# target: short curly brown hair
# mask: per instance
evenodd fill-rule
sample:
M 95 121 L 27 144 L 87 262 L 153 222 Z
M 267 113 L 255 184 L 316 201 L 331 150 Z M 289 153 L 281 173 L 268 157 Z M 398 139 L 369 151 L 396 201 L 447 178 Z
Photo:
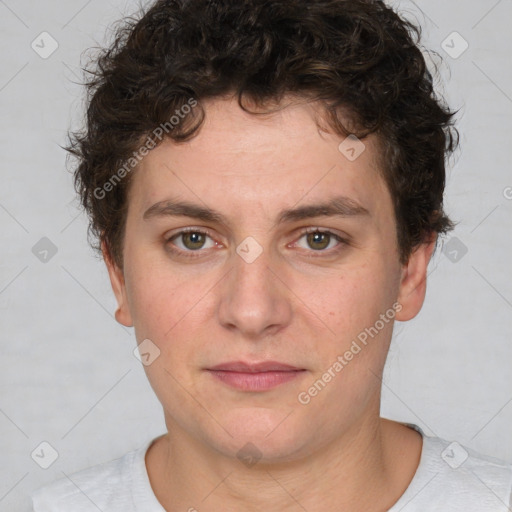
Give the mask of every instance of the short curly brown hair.
M 377 133 L 381 148 L 381 171 L 392 197 L 396 219 L 400 263 L 405 263 L 414 248 L 438 234 L 449 232 L 455 225 L 444 212 L 445 160 L 458 144 L 458 133 L 453 124 L 453 114 L 435 92 L 432 79 L 419 45 L 421 29 L 402 18 L 381 0 L 158 0 L 138 17 L 121 20 L 112 44 L 93 59 L 93 66 L 86 67 L 87 111 L 84 130 L 70 133 L 67 151 L 77 159 L 75 186 L 90 220 L 89 233 L 97 250 L 104 241 L 110 256 L 119 267 L 123 267 L 123 244 L 127 205 L 127 191 L 133 175 L 125 164 L 128 160 L 135 169 L 142 141 L 157 142 L 154 135 L 166 127 L 164 137 L 178 142 L 188 140 L 198 132 L 205 115 L 200 100 L 235 95 L 241 108 L 249 112 L 246 99 L 259 106 L 278 104 L 288 94 L 319 102 L 333 131 L 344 136 L 353 134 L 363 140 L 370 133 Z M 192 100 L 198 107 L 171 126 L 169 120 Z

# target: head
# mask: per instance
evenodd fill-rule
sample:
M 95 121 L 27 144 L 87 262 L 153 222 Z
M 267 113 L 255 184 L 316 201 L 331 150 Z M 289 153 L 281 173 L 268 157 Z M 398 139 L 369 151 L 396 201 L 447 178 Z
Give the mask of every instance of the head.
M 138 344 L 148 339 L 160 354 L 144 369 L 164 409 L 168 427 L 177 426 L 196 440 L 230 456 L 251 440 L 269 460 L 304 455 L 378 412 L 380 382 L 395 319 L 405 321 L 419 313 L 425 296 L 427 266 L 439 236 L 454 226 L 443 210 L 446 156 L 456 147 L 456 130 L 451 126 L 452 114 L 436 95 L 418 43 L 419 31 L 380 1 L 360 0 L 293 1 L 170 0 L 156 2 L 140 19 L 123 22 L 112 45 L 99 56 L 90 81 L 86 128 L 72 136 L 68 150 L 77 157 L 76 186 L 89 217 L 94 244 L 104 255 L 119 307 L 115 316 L 123 325 L 134 325 Z M 264 391 L 244 391 L 225 384 L 208 370 L 223 362 L 241 360 L 247 362 L 275 360 L 301 369 L 292 380 Z M 289 411 L 286 425 L 276 428 Z

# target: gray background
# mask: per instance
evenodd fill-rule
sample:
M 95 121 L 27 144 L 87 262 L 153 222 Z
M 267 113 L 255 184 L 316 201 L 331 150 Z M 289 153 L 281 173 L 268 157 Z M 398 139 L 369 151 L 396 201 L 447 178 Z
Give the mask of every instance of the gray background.
M 86 221 L 77 208 L 70 174 L 65 171 L 65 134 L 69 125 L 79 123 L 83 104 L 82 88 L 73 83 L 81 80 L 80 59 L 84 49 L 104 41 L 107 26 L 138 7 L 135 1 L 0 0 L 1 59 L 0 90 L 0 151 L 1 157 L 0 222 L 2 231 L 0 269 L 1 358 L 0 363 L 0 511 L 30 510 L 28 493 L 39 486 L 80 469 L 121 456 L 164 431 L 163 413 L 134 354 L 135 342 L 132 330 L 118 325 L 113 318 L 115 304 L 103 263 L 96 258 L 86 242 Z M 424 26 L 424 45 L 438 51 L 445 61 L 440 70 L 445 86 L 442 91 L 453 108 L 460 108 L 461 149 L 449 163 L 446 198 L 447 211 L 460 223 L 431 262 L 426 304 L 418 317 L 407 323 L 397 323 L 384 379 L 382 416 L 419 424 L 427 434 L 455 440 L 478 451 L 512 461 L 512 371 L 512 282 L 511 261 L 512 175 L 511 171 L 512 101 L 511 33 L 512 1 L 420 0 L 391 3 Z M 45 441 L 57 450 L 59 457 L 48 469 L 41 468 L 30 456 Z M 45 59 L 32 48 L 32 40 L 40 53 L 52 49 L 48 36 L 38 36 L 45 30 L 58 44 L 57 50 Z M 44 254 L 45 236 L 58 250 Z M 460 55 L 464 42 L 452 32 L 457 31 L 470 46 Z

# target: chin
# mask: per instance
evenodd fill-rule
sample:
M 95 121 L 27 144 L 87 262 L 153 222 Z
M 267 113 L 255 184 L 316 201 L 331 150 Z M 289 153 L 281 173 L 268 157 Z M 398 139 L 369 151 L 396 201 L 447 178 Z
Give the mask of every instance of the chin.
M 303 423 L 299 428 L 293 413 L 286 417 L 291 412 L 284 409 L 268 409 L 260 407 L 245 407 L 230 411 L 224 418 L 222 425 L 226 430 L 221 429 L 215 432 L 221 436 L 213 438 L 211 434 L 207 436 L 215 449 L 230 457 L 260 459 L 260 463 L 282 462 L 293 459 L 295 454 L 307 444 L 308 433 L 304 429 L 310 430 L 311 442 L 314 442 L 314 429 L 311 431 L 311 424 Z

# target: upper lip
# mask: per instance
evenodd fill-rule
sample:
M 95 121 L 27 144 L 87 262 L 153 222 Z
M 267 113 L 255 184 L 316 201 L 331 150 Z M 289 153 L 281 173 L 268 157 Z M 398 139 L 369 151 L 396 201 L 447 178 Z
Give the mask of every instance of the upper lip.
M 265 361 L 257 363 L 246 363 L 242 361 L 233 361 L 219 364 L 208 368 L 208 370 L 225 371 L 252 373 L 275 371 L 298 371 L 304 369 L 275 361 Z

